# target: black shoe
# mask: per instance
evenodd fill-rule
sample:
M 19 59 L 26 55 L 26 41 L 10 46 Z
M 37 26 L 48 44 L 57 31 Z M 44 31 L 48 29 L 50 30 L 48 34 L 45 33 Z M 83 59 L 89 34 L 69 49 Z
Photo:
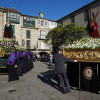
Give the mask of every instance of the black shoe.
M 58 82 L 58 86 L 60 89 L 60 84 Z
M 68 92 L 63 90 L 62 93 L 65 94 Z
M 66 94 L 66 91 L 61 92 L 64 94 Z
M 70 90 L 68 91 L 65 92 L 68 93 L 72 91 Z

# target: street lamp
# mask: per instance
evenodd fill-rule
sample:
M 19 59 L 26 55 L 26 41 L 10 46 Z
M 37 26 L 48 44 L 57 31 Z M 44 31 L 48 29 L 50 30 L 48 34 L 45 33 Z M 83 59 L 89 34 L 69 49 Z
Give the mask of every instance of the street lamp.
M 25 40 L 23 39 L 22 39 L 22 44 L 23 48 L 25 44 Z
M 15 45 L 16 38 L 14 34 L 12 38 L 12 43 L 14 43 Z

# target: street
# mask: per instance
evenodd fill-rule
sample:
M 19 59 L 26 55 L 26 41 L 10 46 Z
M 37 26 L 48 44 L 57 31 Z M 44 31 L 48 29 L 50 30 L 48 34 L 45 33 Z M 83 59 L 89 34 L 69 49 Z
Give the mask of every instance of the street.
M 56 79 L 54 71 L 54 64 L 51 69 L 49 69 L 48 64 L 47 62 L 43 62 L 37 61 L 38 62 L 34 62 L 34 67 L 33 69 L 22 76 L 21 75 L 18 81 L 14 81 L 8 82 L 8 75 L 0 75 L 0 100 L 100 100 L 100 94 L 90 93 L 91 92 L 82 91 L 71 89 L 71 92 L 67 94 L 62 94 L 59 89 L 57 85 Z

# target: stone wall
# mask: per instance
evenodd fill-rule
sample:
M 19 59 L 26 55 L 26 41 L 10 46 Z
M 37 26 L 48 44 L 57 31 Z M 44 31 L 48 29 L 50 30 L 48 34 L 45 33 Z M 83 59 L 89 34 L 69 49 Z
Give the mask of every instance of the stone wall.
M 90 4 L 87 6 L 85 6 L 79 9 L 64 17 L 58 20 L 58 23 L 62 22 L 64 27 L 65 25 L 71 23 L 71 17 L 74 16 L 75 18 L 75 22 L 77 25 L 81 25 L 85 27 L 86 29 L 87 25 L 88 22 L 84 20 L 84 10 L 89 9 L 87 8 L 91 8 L 91 12 L 92 12 L 96 13 L 98 10 L 99 14 L 96 20 L 98 23 L 98 29 L 100 33 L 100 1 L 98 0 L 97 2 Z

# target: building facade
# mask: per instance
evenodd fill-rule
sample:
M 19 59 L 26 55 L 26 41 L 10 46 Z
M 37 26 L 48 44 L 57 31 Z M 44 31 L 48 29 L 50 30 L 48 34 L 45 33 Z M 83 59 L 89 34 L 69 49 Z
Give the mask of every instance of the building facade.
M 88 20 L 88 9 L 91 9 L 91 12 L 90 13 L 94 12 L 94 14 L 96 14 L 98 10 L 99 13 L 96 19 L 96 20 L 98 24 L 98 29 L 100 34 L 100 0 L 96 0 L 90 3 L 75 11 L 69 14 L 58 20 L 57 19 L 57 23 L 63 25 L 61 26 L 65 26 L 67 24 L 72 23 L 76 23 L 77 25 L 81 25 L 85 27 L 86 28 L 87 28 Z
M 7 24 L 9 19 L 12 26 L 14 35 L 15 35 L 16 39 L 21 47 L 25 48 L 38 53 L 41 52 L 52 52 L 52 48 L 51 44 L 45 44 L 44 42 L 46 34 L 53 28 L 57 26 L 57 22 L 52 20 L 46 19 L 43 18 L 43 13 L 41 12 L 39 13 L 39 17 L 24 15 L 16 10 L 15 9 L 11 9 L 0 7 L 0 38 L 2 38 L 4 33 L 4 28 L 5 24 Z

